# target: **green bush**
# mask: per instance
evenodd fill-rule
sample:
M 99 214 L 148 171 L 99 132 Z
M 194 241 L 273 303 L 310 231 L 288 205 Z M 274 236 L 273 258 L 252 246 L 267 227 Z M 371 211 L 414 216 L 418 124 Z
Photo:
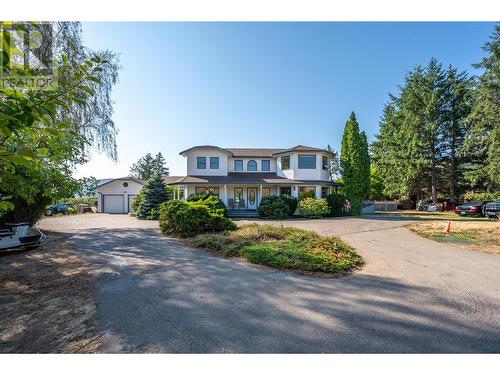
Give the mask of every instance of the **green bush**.
M 223 201 L 218 197 L 217 196 L 205 193 L 200 193 L 198 194 L 192 194 L 188 196 L 187 201 L 190 202 L 203 202 L 203 203 L 208 205 L 213 208 L 220 209 L 224 210 L 224 216 L 227 216 L 227 210 L 225 205 Z
M 140 203 L 142 202 L 143 196 L 143 190 L 141 187 L 141 189 L 137 195 L 134 198 L 132 202 L 131 207 L 134 213 L 137 213 L 139 209 Z
M 205 249 L 218 255 L 228 257 L 241 256 L 253 263 L 269 266 L 280 269 L 316 272 L 348 272 L 362 264 L 362 260 L 351 247 L 338 238 L 320 236 L 313 232 L 290 227 L 281 227 L 269 225 L 248 224 L 240 226 L 236 231 L 214 234 L 201 234 L 189 240 L 191 245 Z
M 329 209 L 328 205 L 327 200 L 323 198 L 317 199 L 310 198 L 306 198 L 299 201 L 298 210 L 299 214 L 305 217 L 314 218 L 320 218 L 327 215 L 329 213 Z
M 496 191 L 498 192 L 482 192 L 474 193 L 476 192 L 471 192 L 464 194 L 463 199 L 462 199 L 464 202 L 476 200 L 486 200 L 484 201 L 493 200 L 500 200 L 500 191 Z
M 302 200 L 308 198 L 313 198 L 314 200 L 315 196 L 316 198 L 315 191 L 308 190 L 310 191 L 300 192 L 299 195 L 299 200 Z
M 257 210 L 260 217 L 277 219 L 286 218 L 288 215 L 289 207 L 281 197 L 277 196 L 266 196 L 268 197 L 263 197 Z
M 291 216 L 295 213 L 298 203 L 297 199 L 287 194 L 284 194 L 280 196 L 283 201 L 287 204 L 288 208 L 288 215 Z
M 162 204 L 159 213 L 159 222 L 162 233 L 172 236 L 185 237 L 192 237 L 198 233 L 207 232 L 214 232 L 230 230 L 234 230 L 236 227 L 232 220 L 224 216 L 224 209 L 215 208 L 215 204 L 212 199 L 203 201 L 196 201 L 186 202 L 178 200 L 173 200 Z
M 328 216 L 335 217 L 344 216 L 347 214 L 346 209 L 347 197 L 342 193 L 334 193 L 326 196 L 325 198 L 327 201 L 329 208 L 329 212 Z

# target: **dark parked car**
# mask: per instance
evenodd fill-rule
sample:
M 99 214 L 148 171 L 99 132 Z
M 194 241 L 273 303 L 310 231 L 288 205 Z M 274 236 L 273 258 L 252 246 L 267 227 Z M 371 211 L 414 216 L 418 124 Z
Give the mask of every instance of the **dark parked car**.
M 49 206 L 45 209 L 45 215 L 47 216 L 51 216 L 58 213 L 67 214 L 73 209 L 70 205 L 63 203 L 58 203 L 53 205 Z
M 471 202 L 464 203 L 456 207 L 454 211 L 457 214 L 461 216 L 484 216 L 485 212 L 485 205 L 490 201 L 469 201 Z
M 490 202 L 485 205 L 485 209 L 484 209 L 486 217 L 493 219 L 500 219 L 500 201 L 493 201 L 495 202 Z

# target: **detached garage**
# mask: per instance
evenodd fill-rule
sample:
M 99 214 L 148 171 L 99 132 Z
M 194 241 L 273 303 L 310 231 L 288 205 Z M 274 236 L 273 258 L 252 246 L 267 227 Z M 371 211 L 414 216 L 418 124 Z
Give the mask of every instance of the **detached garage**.
M 145 183 L 144 181 L 129 177 L 123 177 L 125 178 L 120 178 L 109 180 L 99 185 L 97 189 L 98 195 L 97 199 L 98 205 L 98 212 L 118 214 L 129 213 L 133 212 L 131 205 L 133 200 Z

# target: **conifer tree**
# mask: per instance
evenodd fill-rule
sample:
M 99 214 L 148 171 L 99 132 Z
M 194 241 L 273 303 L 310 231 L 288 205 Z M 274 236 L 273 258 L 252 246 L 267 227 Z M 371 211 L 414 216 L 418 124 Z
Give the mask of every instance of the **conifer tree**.
M 346 123 L 342 139 L 340 163 L 342 172 L 343 188 L 352 207 L 352 212 L 355 216 L 361 214 L 362 200 L 369 194 L 370 184 L 370 160 L 368 152 L 368 146 L 365 133 L 359 131 L 359 127 L 354 112 L 352 112 L 349 119 Z
M 167 189 L 162 176 L 158 173 L 155 173 L 148 181 L 146 185 L 142 188 L 141 193 L 143 196 L 138 209 L 137 217 L 140 219 L 157 220 L 159 215 L 159 208 L 160 204 L 168 200 L 169 196 Z

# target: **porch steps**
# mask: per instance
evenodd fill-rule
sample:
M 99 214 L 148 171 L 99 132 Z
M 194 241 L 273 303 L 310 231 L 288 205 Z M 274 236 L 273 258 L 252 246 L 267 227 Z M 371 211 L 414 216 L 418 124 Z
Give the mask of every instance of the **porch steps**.
M 258 217 L 258 214 L 256 210 L 228 210 L 228 215 L 229 217 L 240 218 L 254 218 Z

